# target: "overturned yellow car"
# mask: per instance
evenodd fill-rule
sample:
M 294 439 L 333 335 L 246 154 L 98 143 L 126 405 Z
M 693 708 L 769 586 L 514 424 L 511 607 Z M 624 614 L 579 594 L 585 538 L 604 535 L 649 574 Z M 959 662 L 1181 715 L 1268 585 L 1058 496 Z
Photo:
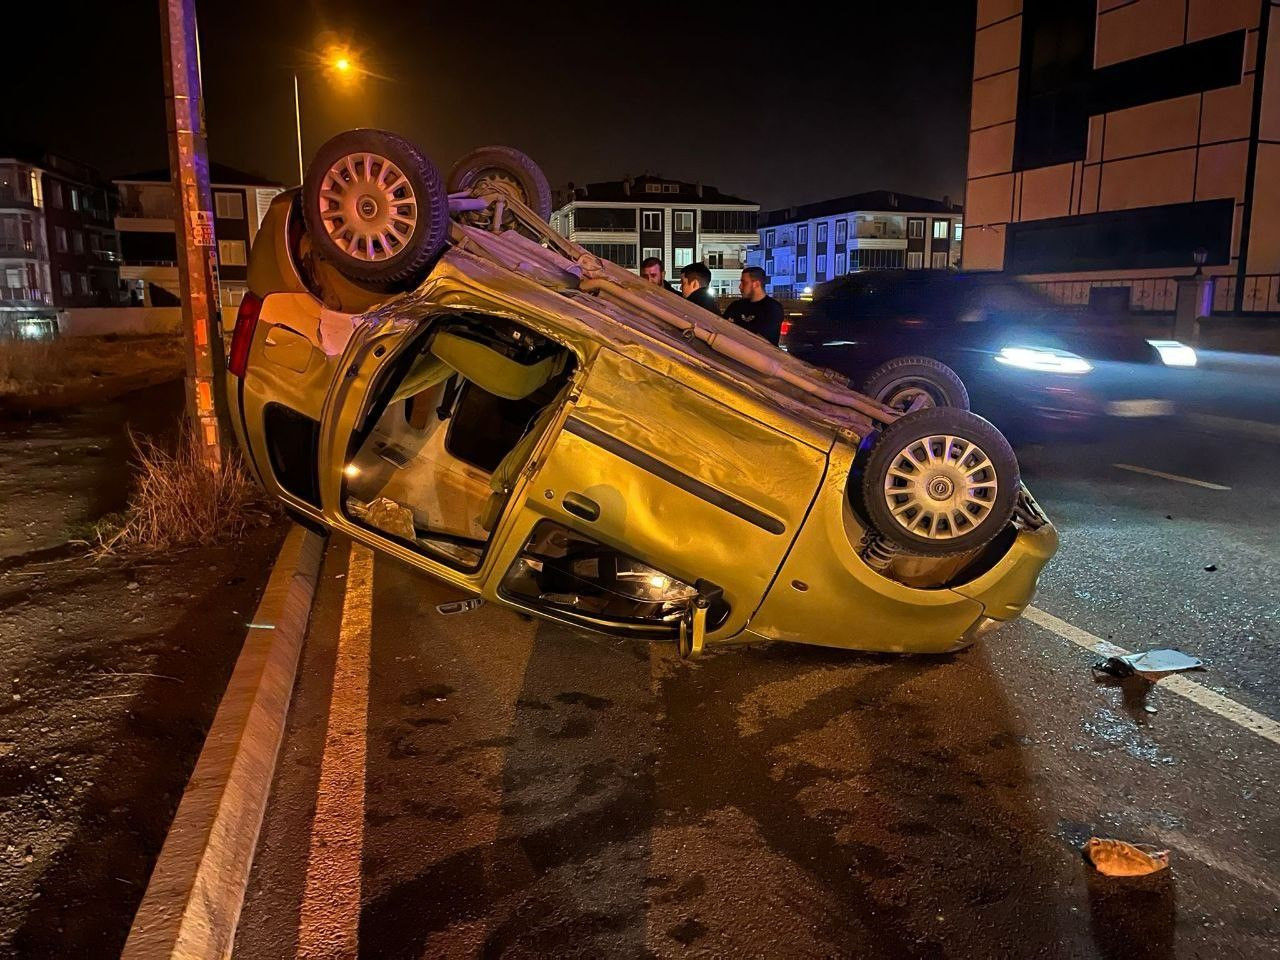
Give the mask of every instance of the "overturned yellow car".
M 301 521 L 340 532 L 476 595 L 538 617 L 597 631 L 677 642 L 686 657 L 724 643 L 779 640 L 874 651 L 943 652 L 957 649 L 1024 610 L 1058 541 L 1055 530 L 1021 482 L 1013 452 L 994 426 L 965 410 L 923 406 L 902 412 L 851 390 L 840 380 L 566 240 L 550 229 L 547 181 L 527 157 L 507 148 L 485 148 L 459 162 L 446 179 L 411 143 L 380 130 L 341 133 L 318 151 L 302 187 L 275 198 L 251 251 L 248 294 L 239 310 L 227 363 L 233 421 L 245 455 L 264 485 Z

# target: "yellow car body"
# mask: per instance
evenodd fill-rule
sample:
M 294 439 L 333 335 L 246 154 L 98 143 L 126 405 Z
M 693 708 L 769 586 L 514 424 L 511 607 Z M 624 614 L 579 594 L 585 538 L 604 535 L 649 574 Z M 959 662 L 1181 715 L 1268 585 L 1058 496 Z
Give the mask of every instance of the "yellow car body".
M 1036 507 L 991 544 L 958 558 L 898 557 L 876 564 L 861 552 L 869 532 L 847 495 L 860 445 L 893 411 L 878 411 L 872 401 L 826 402 L 844 389 L 825 374 L 609 263 L 576 262 L 522 237 L 454 224 L 450 245 L 414 290 L 385 298 L 348 283 L 298 252 L 295 190 L 275 199 L 253 248 L 249 272 L 251 296 L 262 299 L 242 375 L 227 378 L 233 423 L 247 460 L 267 490 L 299 517 L 371 546 L 475 596 L 577 627 L 684 641 L 685 652 L 727 643 L 774 640 L 874 651 L 937 653 L 958 649 L 999 623 L 1016 618 L 1032 598 L 1039 573 L 1058 545 L 1055 529 Z M 434 328 L 460 318 L 489 317 L 563 349 L 564 385 L 498 470 L 432 460 L 439 484 L 405 480 L 434 446 L 370 438 L 413 433 L 401 421 L 432 419 L 388 385 L 424 366 L 416 353 Z M 637 562 L 655 591 L 709 583 L 715 587 L 717 614 L 704 623 L 603 614 L 553 591 L 528 592 L 520 576 L 541 576 L 534 541 L 580 546 L 577 535 Z M 647 304 L 711 331 L 733 348 L 768 352 L 781 373 L 768 377 L 652 319 Z M 465 511 L 461 531 L 424 549 L 417 532 Z M 491 524 L 483 547 L 468 545 L 486 505 L 476 485 L 493 487 Z M 402 487 L 419 493 L 399 500 L 378 492 Z M 356 497 L 355 484 L 375 484 Z

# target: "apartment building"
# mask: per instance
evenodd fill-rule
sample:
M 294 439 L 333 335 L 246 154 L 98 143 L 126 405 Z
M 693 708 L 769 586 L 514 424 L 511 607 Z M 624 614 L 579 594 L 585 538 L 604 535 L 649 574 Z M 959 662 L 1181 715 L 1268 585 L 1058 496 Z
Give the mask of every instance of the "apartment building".
M 1174 309 L 1178 276 L 1188 275 L 1199 261 L 1214 279 L 1214 312 L 1265 314 L 1280 312 L 1280 6 L 1276 0 L 978 0 L 963 255 L 967 270 L 1003 270 L 1032 279 L 1062 302 L 1161 311 Z
M 580 244 L 593 253 L 637 272 L 641 261 L 652 256 L 663 260 L 669 278 L 678 277 L 681 266 L 702 260 L 711 269 L 713 296 L 736 296 L 747 249 L 756 243 L 759 204 L 724 193 L 712 186 L 647 175 L 577 187 L 571 184 L 558 197 L 550 225 L 565 237 Z
M 784 297 L 802 296 L 818 284 L 849 273 L 873 269 L 943 269 L 958 266 L 964 225 L 962 208 L 946 198 L 940 201 L 883 191 L 873 191 L 765 213 L 758 231 L 758 245 L 749 260 L 766 271 L 769 293 Z
M 175 226 L 175 195 L 167 168 L 124 177 L 114 180 L 120 198 L 116 226 L 119 231 L 122 256 L 121 276 L 131 304 L 141 306 L 180 306 L 180 294 Z M 284 189 L 281 185 L 218 163 L 209 164 L 218 265 L 220 303 L 226 316 L 233 316 L 247 289 L 247 263 L 249 249 L 272 198 Z
M 90 167 L 57 155 L 30 149 L 0 149 L 0 336 L 39 337 L 57 330 L 59 310 L 77 307 L 114 305 L 120 302 L 118 238 L 112 222 L 112 192 Z

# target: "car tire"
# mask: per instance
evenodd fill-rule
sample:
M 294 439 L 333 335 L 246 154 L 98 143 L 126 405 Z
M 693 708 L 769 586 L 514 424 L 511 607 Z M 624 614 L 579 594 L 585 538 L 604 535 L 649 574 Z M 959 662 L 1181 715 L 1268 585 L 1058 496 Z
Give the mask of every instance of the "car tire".
M 525 153 L 510 147 L 494 145 L 478 148 L 455 163 L 447 178 L 449 193 L 469 191 L 486 179 L 496 180 L 517 195 L 519 199 L 543 220 L 548 220 L 552 211 L 552 195 L 549 183 L 539 166 Z
M 391 132 L 373 129 L 356 129 L 337 134 L 319 149 L 309 165 L 303 189 L 304 220 L 313 245 L 328 262 L 353 281 L 388 290 L 400 289 L 417 284 L 446 245 L 449 226 L 448 200 L 439 169 L 409 141 Z
M 861 483 L 861 506 L 876 533 L 903 552 L 924 556 L 948 556 L 981 547 L 998 535 L 1013 516 L 1020 485 L 1019 467 L 1014 452 L 1002 434 L 988 421 L 968 411 L 939 407 L 908 413 L 881 431 L 863 465 Z
M 931 358 L 920 356 L 905 356 L 890 360 L 873 370 L 865 379 L 861 392 L 886 405 L 905 412 L 919 398 L 924 398 L 924 407 L 947 407 L 966 411 L 970 409 L 969 397 L 963 381 L 949 366 Z

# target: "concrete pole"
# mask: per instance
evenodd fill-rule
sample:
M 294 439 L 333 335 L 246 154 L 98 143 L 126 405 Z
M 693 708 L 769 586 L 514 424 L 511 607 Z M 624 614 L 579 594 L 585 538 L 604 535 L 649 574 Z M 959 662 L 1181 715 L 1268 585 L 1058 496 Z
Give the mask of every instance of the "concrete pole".
M 175 221 L 183 317 L 187 348 L 187 416 L 201 446 L 204 463 L 212 470 L 218 470 L 221 462 L 220 431 L 215 398 L 222 345 L 220 326 L 216 250 L 198 52 L 195 0 L 159 0 L 161 24 L 170 167 L 177 202 Z

